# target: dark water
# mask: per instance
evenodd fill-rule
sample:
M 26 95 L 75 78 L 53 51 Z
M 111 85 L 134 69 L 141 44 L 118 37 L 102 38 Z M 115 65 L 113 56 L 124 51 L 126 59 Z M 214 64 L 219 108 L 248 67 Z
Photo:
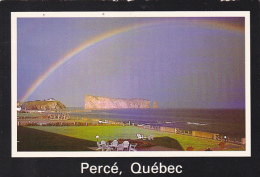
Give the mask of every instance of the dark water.
M 192 130 L 203 131 L 207 132 L 218 133 L 222 135 L 226 135 L 232 137 L 241 138 L 245 137 L 245 109 L 117 109 L 115 110 L 95 110 L 91 112 L 87 113 L 88 112 L 71 113 L 71 116 L 76 116 L 83 117 L 94 118 L 102 120 L 108 120 L 121 121 L 126 123 L 130 121 L 132 123 L 151 125 L 158 126 L 164 126 L 178 128 L 182 130 Z M 69 108 L 72 109 L 84 109 L 82 108 Z

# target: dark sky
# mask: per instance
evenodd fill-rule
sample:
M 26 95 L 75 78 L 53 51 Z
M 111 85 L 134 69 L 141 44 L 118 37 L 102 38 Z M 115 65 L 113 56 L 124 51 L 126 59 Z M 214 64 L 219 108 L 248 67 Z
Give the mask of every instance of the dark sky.
M 17 25 L 18 51 L 17 55 L 18 101 L 22 98 L 31 85 L 47 70 L 66 53 L 92 38 L 125 26 L 135 25 L 140 26 L 114 35 L 91 46 L 78 53 L 62 64 L 43 81 L 29 96 L 26 101 L 40 99 L 55 98 L 69 107 L 84 107 L 84 99 L 86 95 L 103 96 L 117 98 L 143 98 L 158 102 L 159 107 L 164 108 L 245 108 L 245 49 L 244 18 L 232 18 L 227 18 L 20 18 Z

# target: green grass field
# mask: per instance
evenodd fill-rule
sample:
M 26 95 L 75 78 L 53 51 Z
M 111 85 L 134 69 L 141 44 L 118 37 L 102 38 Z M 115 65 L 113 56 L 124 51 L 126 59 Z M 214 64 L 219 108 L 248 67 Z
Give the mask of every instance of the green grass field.
M 180 150 L 185 150 L 189 146 L 193 146 L 195 151 L 198 150 L 203 150 L 209 147 L 210 148 L 219 146 L 219 141 L 208 139 L 189 136 L 145 129 L 140 128 L 131 126 L 33 126 L 29 127 L 18 127 L 18 141 L 20 141 L 18 144 L 18 151 L 85 151 L 89 151 L 88 147 L 96 147 L 96 135 L 99 135 L 99 141 L 103 140 L 107 141 L 117 139 L 136 139 L 136 134 L 138 133 L 143 134 L 147 137 L 152 134 L 156 139 L 152 142 L 157 145 Z
M 22 113 L 18 112 L 17 115 L 18 118 L 24 117 L 29 118 L 42 116 L 38 113 Z

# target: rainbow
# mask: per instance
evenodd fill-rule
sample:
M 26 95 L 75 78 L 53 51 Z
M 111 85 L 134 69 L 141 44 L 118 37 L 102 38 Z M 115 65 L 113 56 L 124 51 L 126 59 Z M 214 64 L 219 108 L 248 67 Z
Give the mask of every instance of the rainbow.
M 32 83 L 20 100 L 22 102 L 26 101 L 27 99 L 42 82 L 61 65 L 82 51 L 95 44 L 109 38 L 118 34 L 126 32 L 144 27 L 150 26 L 161 25 L 164 23 L 168 23 L 172 24 L 178 21 L 184 21 L 183 19 L 181 20 L 177 18 L 172 18 L 170 21 L 168 17 L 167 20 L 162 21 L 162 20 L 153 21 L 149 22 L 126 26 L 121 28 L 115 29 L 94 37 L 91 39 L 86 40 L 85 42 L 69 51 L 59 59 L 53 64 L 42 74 Z M 217 21 L 207 20 L 201 20 L 197 19 L 191 20 L 191 18 L 190 17 L 188 22 L 185 23 L 189 25 L 189 26 L 194 25 L 203 26 L 204 28 L 208 28 L 222 30 L 232 31 L 242 33 L 240 32 L 244 33 L 244 27 L 234 25 L 226 23 L 222 23 Z

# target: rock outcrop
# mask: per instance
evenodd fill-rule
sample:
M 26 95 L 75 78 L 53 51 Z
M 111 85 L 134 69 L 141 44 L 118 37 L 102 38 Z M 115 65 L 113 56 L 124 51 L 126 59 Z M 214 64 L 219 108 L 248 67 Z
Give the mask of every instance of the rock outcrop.
M 85 100 L 85 109 L 145 109 L 150 108 L 150 101 L 145 99 L 138 98 L 130 99 L 116 98 L 112 98 L 96 96 L 86 95 Z
M 158 104 L 157 101 L 155 101 L 152 107 L 153 109 L 157 109 L 158 108 Z
M 55 100 L 56 101 L 30 101 L 26 102 L 22 105 L 22 109 L 31 110 L 58 110 L 66 108 L 66 106 L 59 101 Z

